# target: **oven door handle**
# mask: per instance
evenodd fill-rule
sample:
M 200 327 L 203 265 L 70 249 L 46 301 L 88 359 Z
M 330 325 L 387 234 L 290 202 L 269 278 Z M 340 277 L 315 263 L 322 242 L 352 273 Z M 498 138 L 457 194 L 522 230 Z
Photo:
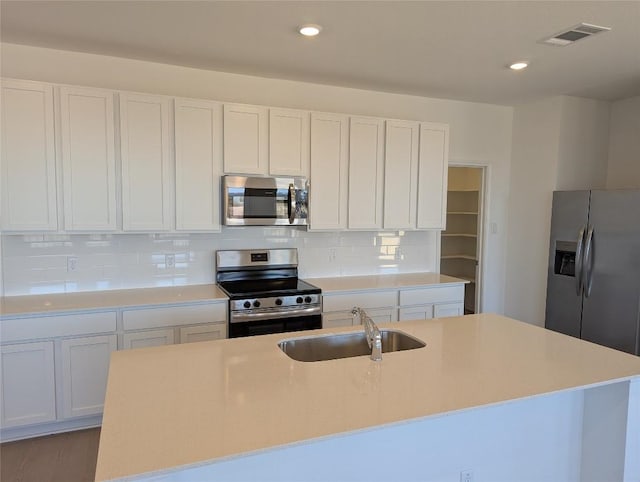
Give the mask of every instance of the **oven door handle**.
M 284 318 L 321 314 L 321 307 L 314 307 L 274 312 L 261 312 L 255 313 L 233 312 L 230 315 L 230 323 L 236 323 L 247 322 L 257 320 L 276 320 Z

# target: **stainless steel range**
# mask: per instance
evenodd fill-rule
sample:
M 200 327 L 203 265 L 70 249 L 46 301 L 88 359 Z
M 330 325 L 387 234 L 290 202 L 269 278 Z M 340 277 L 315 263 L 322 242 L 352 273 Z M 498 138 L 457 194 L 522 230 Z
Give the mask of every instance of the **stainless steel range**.
M 216 252 L 216 279 L 218 284 L 229 297 L 229 338 L 263 334 L 287 332 L 321 328 L 321 290 L 314 286 L 298 278 L 298 258 L 296 249 L 268 249 L 264 250 L 225 250 Z

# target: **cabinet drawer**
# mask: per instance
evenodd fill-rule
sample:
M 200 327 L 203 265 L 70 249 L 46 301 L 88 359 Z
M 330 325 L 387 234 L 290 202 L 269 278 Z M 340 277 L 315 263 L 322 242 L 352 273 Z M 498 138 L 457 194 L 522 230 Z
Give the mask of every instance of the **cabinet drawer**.
M 323 311 L 326 312 L 351 310 L 354 306 L 366 309 L 370 308 L 387 307 L 395 307 L 397 304 L 397 290 L 390 290 L 388 291 L 381 291 L 361 293 L 338 294 L 332 295 L 323 295 Z
M 153 308 L 123 311 L 123 326 L 124 330 L 133 330 L 149 328 L 164 327 L 205 323 L 222 322 L 226 322 L 227 303 L 221 303 Z
M 68 315 L 48 316 L 28 318 L 9 319 L 0 321 L 0 332 L 2 343 L 25 340 L 58 337 L 75 336 L 88 334 L 116 332 L 116 311 L 111 312 L 85 313 Z
M 464 285 L 462 285 L 427 288 L 413 289 L 405 289 L 400 291 L 400 306 L 420 305 L 423 304 L 449 302 L 464 301 Z

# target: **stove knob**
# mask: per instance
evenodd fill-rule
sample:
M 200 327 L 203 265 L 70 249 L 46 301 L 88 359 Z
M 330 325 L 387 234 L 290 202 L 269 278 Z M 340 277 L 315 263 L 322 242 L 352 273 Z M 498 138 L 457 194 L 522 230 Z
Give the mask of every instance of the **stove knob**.
M 299 303 L 303 303 L 303 298 L 301 297 L 297 297 L 296 302 L 296 303 L 301 304 Z
M 306 302 L 304 303 L 311 303 L 312 299 L 310 296 L 306 296 L 304 301 Z
M 249 301 L 245 301 L 243 305 L 245 309 L 246 308 L 247 309 L 251 307 L 251 303 Z
M 256 308 L 260 307 L 261 304 L 260 301 L 257 300 L 253 302 L 253 306 Z
M 275 300 L 275 304 L 279 306 L 283 304 L 283 303 L 282 299 L 279 298 Z

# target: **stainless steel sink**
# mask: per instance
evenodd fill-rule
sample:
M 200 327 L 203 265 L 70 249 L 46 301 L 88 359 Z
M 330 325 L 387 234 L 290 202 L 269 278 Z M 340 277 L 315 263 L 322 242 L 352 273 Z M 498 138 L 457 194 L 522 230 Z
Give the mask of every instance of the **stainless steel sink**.
M 284 353 L 294 360 L 305 362 L 311 362 L 370 355 L 372 350 L 368 345 L 364 332 L 357 332 L 332 335 L 297 338 L 281 341 L 278 345 Z M 385 353 L 397 351 L 410 350 L 425 347 L 425 343 L 405 333 L 391 330 L 381 330 L 382 340 L 382 352 Z

